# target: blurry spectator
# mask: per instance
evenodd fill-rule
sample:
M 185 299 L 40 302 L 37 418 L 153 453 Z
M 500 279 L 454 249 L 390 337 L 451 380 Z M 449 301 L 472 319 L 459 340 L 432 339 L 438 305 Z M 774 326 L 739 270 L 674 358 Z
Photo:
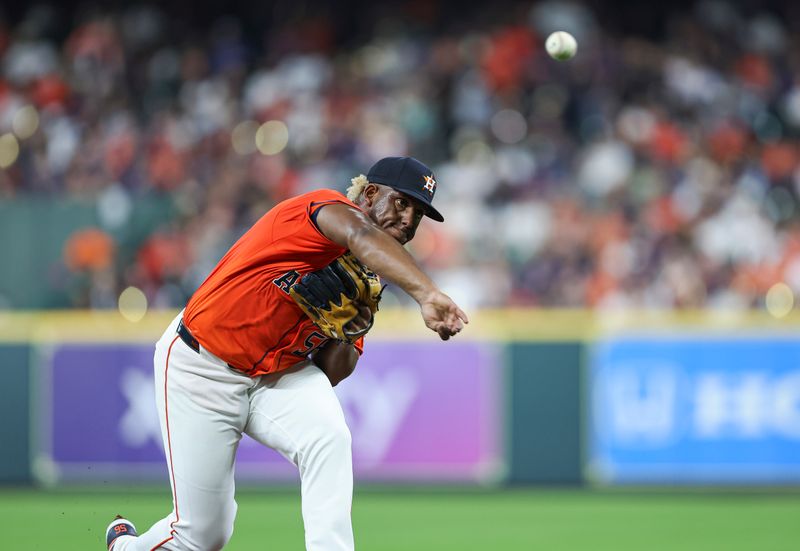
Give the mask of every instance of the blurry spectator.
M 277 201 L 312 188 L 347 185 L 349 176 L 386 154 L 412 154 L 435 166 L 449 224 L 415 240 L 417 254 L 467 307 L 519 305 L 609 308 L 758 307 L 771 285 L 782 280 L 800 292 L 800 90 L 798 44 L 786 21 L 765 10 L 745 13 L 734 3 L 701 1 L 687 11 L 665 8 L 664 36 L 644 38 L 607 30 L 588 6 L 575 2 L 538 2 L 527 7 L 494 5 L 487 17 L 445 3 L 422 11 L 417 3 L 390 14 L 399 24 L 376 23 L 367 9 L 348 22 L 308 17 L 276 22 L 261 36 L 248 35 L 248 21 L 226 15 L 208 28 L 174 33 L 175 23 L 159 8 L 138 6 L 80 16 L 74 25 L 59 20 L 50 9 L 34 8 L 15 26 L 0 27 L 0 136 L 0 194 L 44 194 L 96 200 L 104 230 L 87 230 L 68 239 L 65 262 L 80 273 L 95 275 L 75 305 L 104 307 L 118 290 L 137 283 L 160 306 L 180 306 L 239 233 Z M 541 49 L 542 37 L 559 28 L 579 37 L 579 56 L 567 63 L 552 62 Z M 371 34 L 343 35 L 365 23 Z M 165 212 L 180 213 L 180 224 L 173 224 Z M 437 29 L 435 20 L 462 22 Z M 157 210 L 164 199 L 174 206 L 170 211 Z M 37 125 L 20 122 L 23 110 Z
M 96 228 L 92 228 L 74 232 L 66 241 L 64 249 L 64 260 L 68 268 L 76 272 L 85 271 L 99 271 L 111 267 L 114 255 L 114 243 L 112 238 L 104 232 Z
M 73 305 L 88 308 L 107 308 L 116 306 L 117 292 L 114 272 L 115 244 L 111 236 L 96 227 L 74 232 L 67 240 L 64 247 L 64 263 L 73 274 L 73 279 L 69 284 Z

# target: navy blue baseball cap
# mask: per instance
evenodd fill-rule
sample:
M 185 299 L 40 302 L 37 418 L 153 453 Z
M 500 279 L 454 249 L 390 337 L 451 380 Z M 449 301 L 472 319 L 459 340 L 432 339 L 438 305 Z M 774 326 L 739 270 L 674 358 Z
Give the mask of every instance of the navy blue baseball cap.
M 412 157 L 386 157 L 376 162 L 370 169 L 367 175 L 368 182 L 386 185 L 423 203 L 425 207 L 425 214 L 432 219 L 441 222 L 445 221 L 443 217 L 432 205 L 437 185 L 432 170 L 418 160 Z

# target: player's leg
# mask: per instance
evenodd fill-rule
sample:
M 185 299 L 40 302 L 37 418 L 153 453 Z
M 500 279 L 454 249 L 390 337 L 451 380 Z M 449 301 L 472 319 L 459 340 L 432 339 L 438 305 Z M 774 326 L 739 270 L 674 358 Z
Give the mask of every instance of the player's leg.
M 113 551 L 133 551 L 158 549 L 173 550 L 204 550 L 221 549 L 231 537 L 236 510 L 234 495 L 234 461 L 249 407 L 247 392 L 256 383 L 252 379 L 232 371 L 222 362 L 203 351 L 200 355 L 177 338 L 174 323 L 157 345 L 154 358 L 156 402 L 160 417 L 166 458 L 173 499 L 173 512 L 136 538 L 120 538 Z
M 351 520 L 352 490 L 353 489 L 351 439 L 340 404 L 326 376 L 315 366 L 309 363 L 301 369 L 278 377 L 270 375 L 263 377 L 251 395 L 250 415 L 245 432 L 256 440 L 276 450 L 299 467 L 301 479 L 302 508 L 305 530 L 306 547 L 308 551 L 348 551 L 354 548 Z

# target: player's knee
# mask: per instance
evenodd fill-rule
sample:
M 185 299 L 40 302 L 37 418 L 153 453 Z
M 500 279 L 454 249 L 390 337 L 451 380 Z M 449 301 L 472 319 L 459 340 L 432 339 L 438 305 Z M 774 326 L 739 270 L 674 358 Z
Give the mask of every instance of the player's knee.
M 201 542 L 198 548 L 204 551 L 217 551 L 222 549 L 230 540 L 233 533 L 233 523 L 224 523 L 221 518 L 218 522 L 213 523 L 197 534 L 198 540 Z
M 233 533 L 233 522 L 228 525 L 219 525 L 209 534 L 208 539 L 209 544 L 208 549 L 211 550 L 221 550 L 228 542 L 230 540 Z
M 221 516 L 214 524 L 216 525 L 213 536 L 214 543 L 219 545 L 219 549 L 225 546 L 231 538 L 233 533 L 235 517 L 236 517 L 237 505 L 234 500 L 232 506 L 227 507 Z
M 210 515 L 202 521 L 193 521 L 190 525 L 191 535 L 189 539 L 195 544 L 189 546 L 198 551 L 214 551 L 221 550 L 228 542 L 232 538 L 237 507 L 235 502 L 233 504 L 220 509 L 215 515 Z

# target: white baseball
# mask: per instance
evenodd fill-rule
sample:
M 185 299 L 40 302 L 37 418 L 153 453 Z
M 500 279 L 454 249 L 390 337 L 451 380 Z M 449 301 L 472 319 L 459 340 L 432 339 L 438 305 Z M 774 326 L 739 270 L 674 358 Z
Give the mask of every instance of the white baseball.
M 575 39 L 570 33 L 563 31 L 556 31 L 549 35 L 545 43 L 546 50 L 552 58 L 561 61 L 570 59 L 577 53 L 577 43 Z

